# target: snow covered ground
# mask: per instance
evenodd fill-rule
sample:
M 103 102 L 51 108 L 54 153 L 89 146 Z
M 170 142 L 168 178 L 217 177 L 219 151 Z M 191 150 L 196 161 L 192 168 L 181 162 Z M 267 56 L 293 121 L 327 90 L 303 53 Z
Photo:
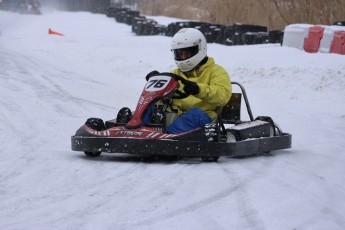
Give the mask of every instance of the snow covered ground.
M 218 163 L 204 163 L 195 158 L 169 162 L 143 163 L 135 156 L 123 154 L 102 154 L 98 159 L 88 159 L 83 153 L 70 151 L 70 137 L 88 117 L 113 118 L 122 106 L 134 107 L 145 83 L 145 74 L 152 70 L 166 71 L 175 68 L 170 51 L 170 37 L 158 36 L 138 37 L 131 33 L 131 27 L 117 23 L 112 19 L 105 16 L 82 12 L 77 13 L 51 12 L 40 16 L 22 15 L 0 11 L 0 201 L 0 230 L 24 229 L 91 229 L 196 229 L 200 230 L 219 229 L 311 229 L 345 230 L 345 145 L 345 56 L 333 54 L 309 54 L 293 48 L 280 47 L 276 44 L 228 47 L 216 44 L 209 44 L 209 55 L 228 70 L 233 81 L 241 82 L 246 88 L 254 116 L 271 115 L 283 130 L 293 134 L 293 146 L 290 150 L 275 151 L 272 156 L 261 156 L 236 159 L 221 157 Z M 47 35 L 50 28 L 66 35 L 62 37 Z

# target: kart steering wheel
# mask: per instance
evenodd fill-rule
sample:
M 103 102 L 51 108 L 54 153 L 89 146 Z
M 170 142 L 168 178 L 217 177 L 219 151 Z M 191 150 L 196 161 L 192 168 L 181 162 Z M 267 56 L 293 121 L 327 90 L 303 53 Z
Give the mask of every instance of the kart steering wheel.
M 162 73 L 158 73 L 154 75 L 159 75 L 168 76 L 173 78 L 178 81 L 178 80 L 182 82 L 183 83 L 187 82 L 188 81 L 184 78 L 176 74 L 168 72 L 164 72 Z M 188 94 L 179 90 L 178 88 L 176 91 L 175 90 L 171 97 L 173 99 L 182 99 L 187 97 L 191 94 Z

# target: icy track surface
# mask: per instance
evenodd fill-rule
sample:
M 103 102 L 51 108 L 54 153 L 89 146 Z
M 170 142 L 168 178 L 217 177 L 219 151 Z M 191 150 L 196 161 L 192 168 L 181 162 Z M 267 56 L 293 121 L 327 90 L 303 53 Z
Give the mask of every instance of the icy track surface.
M 21 15 L 0 11 L 0 158 L 0 230 L 91 229 L 112 229 L 121 230 L 146 229 L 155 230 L 196 229 L 200 230 L 219 229 L 267 229 L 340 230 L 345 229 L 345 149 L 344 145 L 345 129 L 345 56 L 330 54 L 308 54 L 302 51 L 273 44 L 265 45 L 229 47 L 216 44 L 209 44 L 209 55 L 228 70 L 233 81 L 241 82 L 246 88 L 254 116 L 269 115 L 286 131 L 293 134 L 293 149 L 272 152 L 272 156 L 260 156 L 237 159 L 221 157 L 218 163 L 204 163 L 197 158 L 149 163 L 142 162 L 136 155 L 116 154 L 103 154 L 97 159 L 86 158 L 83 153 L 70 151 L 70 137 L 90 116 L 111 120 L 122 106 L 134 108 L 145 81 L 145 75 L 151 70 L 168 71 L 175 67 L 170 50 L 171 37 L 157 36 L 138 37 L 131 33 L 131 27 L 117 23 L 112 19 L 102 15 L 81 12 L 77 13 L 53 12 L 39 16 Z M 66 35 L 62 37 L 48 35 L 49 28 Z M 159 20 L 170 20 L 160 16 Z

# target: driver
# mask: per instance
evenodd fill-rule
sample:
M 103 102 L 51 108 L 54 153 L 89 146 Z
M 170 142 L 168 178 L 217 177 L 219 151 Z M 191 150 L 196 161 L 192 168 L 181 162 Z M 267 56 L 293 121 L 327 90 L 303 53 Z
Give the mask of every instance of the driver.
M 205 37 L 199 30 L 192 28 L 183 28 L 176 33 L 172 40 L 171 48 L 177 68 L 171 72 L 180 76 L 185 79 L 184 83 L 180 82 L 180 86 L 179 90 L 189 95 L 188 97 L 181 99 L 173 99 L 172 106 L 172 110 L 178 114 L 178 118 L 166 127 L 166 133 L 176 134 L 189 131 L 200 127 L 201 128 L 208 124 L 216 121 L 217 115 L 217 107 L 225 106 L 230 99 L 232 92 L 232 87 L 229 75 L 225 69 L 216 63 L 213 58 L 207 56 L 207 42 Z M 144 124 L 164 124 L 165 118 L 165 113 L 160 109 L 152 106 L 148 108 L 142 122 Z M 127 123 L 131 118 L 132 114 L 129 108 L 125 107 L 118 112 L 116 122 L 122 124 Z M 146 80 L 160 73 L 157 71 L 153 71 L 146 76 Z
M 183 99 L 174 99 L 172 104 L 173 109 L 178 113 L 179 117 L 171 124 L 166 127 L 166 132 L 174 134 L 189 131 L 215 121 L 217 117 L 217 107 L 226 105 L 230 98 L 232 93 L 232 87 L 229 75 L 225 69 L 216 63 L 213 58 L 207 56 L 207 42 L 205 37 L 199 30 L 192 28 L 183 28 L 176 33 L 172 40 L 171 48 L 177 68 L 171 72 L 178 75 L 188 80 L 183 85 L 180 81 L 180 90 L 191 96 Z M 149 109 L 144 119 L 144 124 L 151 116 L 162 117 L 159 111 L 154 111 Z M 152 76 L 159 72 L 153 71 L 146 76 L 147 81 Z

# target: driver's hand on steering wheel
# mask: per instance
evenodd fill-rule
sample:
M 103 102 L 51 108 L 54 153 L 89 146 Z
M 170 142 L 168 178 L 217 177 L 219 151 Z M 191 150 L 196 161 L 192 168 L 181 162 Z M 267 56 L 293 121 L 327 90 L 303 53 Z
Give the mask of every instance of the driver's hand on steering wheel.
M 148 81 L 150 77 L 151 78 L 153 76 L 159 75 L 160 74 L 157 70 L 153 70 L 155 71 L 152 71 L 146 75 L 145 79 L 147 80 L 145 81 Z
M 200 92 L 200 88 L 197 83 L 193 82 L 194 81 L 190 81 L 186 80 L 188 81 L 183 82 L 184 86 L 184 88 L 183 88 L 185 93 L 191 95 L 195 95 L 199 93 Z

